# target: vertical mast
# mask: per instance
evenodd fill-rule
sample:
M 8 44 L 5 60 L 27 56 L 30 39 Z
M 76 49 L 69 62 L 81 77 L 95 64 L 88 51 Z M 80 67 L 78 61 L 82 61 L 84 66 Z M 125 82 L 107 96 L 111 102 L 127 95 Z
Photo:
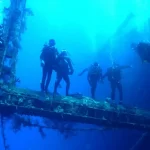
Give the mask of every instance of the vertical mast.
M 3 35 L 2 33 L 3 46 L 0 47 L 0 68 L 1 82 L 2 82 L 11 86 L 15 86 L 16 80 L 16 69 L 17 55 L 20 48 L 21 48 L 20 43 L 21 39 L 21 35 L 25 27 L 26 6 L 26 0 L 10 0 L 10 7 L 8 8 L 4 8 L 5 18 L 4 16 L 3 23 Z M 6 75 L 8 80 L 9 81 L 5 81 Z

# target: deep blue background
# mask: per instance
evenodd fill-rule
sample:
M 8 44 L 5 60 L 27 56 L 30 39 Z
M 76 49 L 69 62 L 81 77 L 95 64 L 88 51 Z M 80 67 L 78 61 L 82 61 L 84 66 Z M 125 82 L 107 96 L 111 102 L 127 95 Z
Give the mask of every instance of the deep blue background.
M 21 41 L 22 49 L 19 51 L 17 69 L 17 75 L 21 80 L 19 87 L 27 88 L 36 90 L 40 90 L 41 70 L 39 56 L 44 43 L 53 37 L 56 41 L 58 50 L 67 49 L 74 64 L 75 72 L 71 79 L 71 92 L 80 92 L 87 96 L 90 96 L 90 89 L 86 79 L 86 74 L 81 77 L 76 76 L 80 71 L 95 61 L 99 61 L 104 73 L 109 66 L 111 65 L 113 60 L 115 60 L 122 65 L 132 65 L 133 68 L 124 70 L 122 75 L 123 77 L 122 81 L 124 92 L 124 103 L 128 105 L 148 109 L 150 108 L 150 64 L 142 64 L 137 54 L 131 50 L 130 45 L 133 42 L 137 42 L 141 40 L 149 40 L 150 30 L 149 18 L 150 12 L 148 8 L 150 2 L 147 0 L 143 1 L 129 0 L 131 1 L 107 0 L 103 1 L 95 0 L 37 0 L 27 0 L 27 7 L 30 7 L 34 13 L 34 17 L 27 17 L 27 30 L 23 36 Z M 46 139 L 42 139 L 36 128 L 31 130 L 26 127 L 16 134 L 13 133 L 10 128 L 10 123 L 8 123 L 6 129 L 7 143 L 11 145 L 11 150 L 60 150 L 129 150 L 134 145 L 141 135 L 142 133 L 129 130 L 117 130 L 80 132 L 77 135 L 66 140 L 58 131 L 52 130 L 45 130 L 47 134 Z M 105 98 L 110 96 L 110 90 L 109 83 L 106 79 L 104 83 L 99 85 L 97 91 L 96 96 L 98 100 L 105 100 Z M 121 25 L 131 12 L 133 17 L 127 21 L 123 27 L 119 30 Z M 52 92 L 55 78 L 55 72 L 50 85 L 49 90 Z M 0 3 L 5 6 L 9 6 L 9 0 L 1 0 Z M 1 137 L 0 139 L 0 150 L 3 146 Z M 59 92 L 64 95 L 64 89 L 63 87 Z M 78 125 L 78 127 L 84 127 L 87 125 Z M 117 29 L 120 31 L 116 33 Z M 64 88 L 64 81 L 62 85 Z

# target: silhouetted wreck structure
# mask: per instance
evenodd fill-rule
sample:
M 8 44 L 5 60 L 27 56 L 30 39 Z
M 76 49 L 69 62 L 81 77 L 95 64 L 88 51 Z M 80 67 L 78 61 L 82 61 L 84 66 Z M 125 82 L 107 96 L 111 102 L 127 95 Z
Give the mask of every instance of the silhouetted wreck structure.
M 19 131 L 21 122 L 25 126 L 30 126 L 39 127 L 40 132 L 44 137 L 44 133 L 42 132 L 42 128 L 49 128 L 56 129 L 58 123 L 55 122 L 55 126 L 49 127 L 45 127 L 38 125 L 40 123 L 32 124 L 29 118 L 27 122 L 26 120 L 20 118 L 19 116 L 25 115 L 30 116 L 37 116 L 54 120 L 74 122 L 84 123 L 107 127 L 110 129 L 115 128 L 127 128 L 141 130 L 150 132 L 150 111 L 140 110 L 142 109 L 128 107 L 114 104 L 106 101 L 96 101 L 90 98 L 83 96 L 79 94 L 68 97 L 58 96 L 54 98 L 50 95 L 42 94 L 41 92 L 24 89 L 20 89 L 15 86 L 19 80 L 16 76 L 16 68 L 17 56 L 18 52 L 21 47 L 20 43 L 21 39 L 21 34 L 25 32 L 26 26 L 26 16 L 33 15 L 32 11 L 25 6 L 27 0 L 11 0 L 9 8 L 4 9 L 5 14 L 3 24 L 0 25 L 0 89 L 0 103 L 1 125 L 1 131 L 5 150 L 10 147 L 6 144 L 6 139 L 4 129 L 4 117 L 10 118 L 15 115 L 15 122 L 13 128 Z M 120 31 L 123 26 L 134 16 L 131 13 L 129 16 L 118 30 Z M 70 130 L 68 127 L 66 130 Z M 118 32 L 115 33 L 118 34 Z
M 5 86 L 1 90 L 0 112 L 9 116 L 9 115 L 14 113 L 21 114 L 36 116 L 45 117 L 51 119 L 57 119 L 65 121 L 72 121 L 97 125 L 101 125 L 112 128 L 130 128 L 149 131 L 150 129 L 150 112 L 138 109 L 139 108 L 131 108 L 117 105 L 109 103 L 105 101 L 95 101 L 89 98 L 85 97 L 76 98 L 72 97 L 63 97 L 59 96 L 54 99 L 49 95 L 42 96 L 39 92 L 31 91 L 31 90 L 12 88 L 10 89 Z
M 0 100 L 0 112 L 5 115 L 9 115 L 14 113 L 44 117 L 51 119 L 55 118 L 62 120 L 93 124 L 97 125 L 101 125 L 114 128 L 131 128 L 149 131 L 150 129 L 150 112 L 148 111 L 141 110 L 137 108 L 130 108 L 109 103 L 105 101 L 95 101 L 89 98 L 81 96 L 82 97 L 76 98 L 73 96 L 67 97 L 63 97 L 59 96 L 54 99 L 49 95 L 43 95 L 39 92 L 29 90 L 25 89 L 19 89 L 15 87 L 15 83 L 18 81 L 15 75 L 15 69 L 17 57 L 17 53 L 21 46 L 20 45 L 21 35 L 24 31 L 26 27 L 25 19 L 27 15 L 33 15 L 32 11 L 25 7 L 26 0 L 17 0 L 15 1 L 11 1 L 11 4 L 9 8 L 5 8 L 5 16 L 4 21 L 2 26 L 3 28 L 3 32 L 1 38 L 3 42 L 1 46 L 1 77 Z M 10 61 L 8 66 L 5 65 L 5 62 L 8 58 Z M 5 75 L 9 76 L 9 80 L 6 82 L 4 78 Z

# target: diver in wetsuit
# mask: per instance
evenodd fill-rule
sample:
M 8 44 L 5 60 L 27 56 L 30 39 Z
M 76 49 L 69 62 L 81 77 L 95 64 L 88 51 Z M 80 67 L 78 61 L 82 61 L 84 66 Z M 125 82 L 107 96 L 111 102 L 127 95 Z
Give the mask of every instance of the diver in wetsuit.
M 138 54 L 140 57 L 143 63 L 144 62 L 149 62 L 150 64 L 150 43 L 148 42 L 139 42 L 138 44 L 134 44 L 134 43 L 131 44 L 131 48 L 135 50 Z
M 104 74 L 102 78 L 105 79 L 103 78 L 108 77 L 109 82 L 110 80 L 111 92 L 111 98 L 114 102 L 115 98 L 115 94 L 116 88 L 117 88 L 119 92 L 119 96 L 120 102 L 118 103 L 122 104 L 123 96 L 122 86 L 121 81 L 121 72 L 122 70 L 127 68 L 131 68 L 131 66 L 120 66 L 119 64 L 115 63 L 113 63 L 113 66 L 109 68 L 108 69 L 106 73 Z
M 71 61 L 71 59 L 67 56 L 67 52 L 66 50 L 62 50 L 60 54 L 58 56 L 56 60 L 56 67 L 57 77 L 54 88 L 54 97 L 56 93 L 57 95 L 57 89 L 62 79 L 64 79 L 66 83 L 66 96 L 68 96 L 69 95 L 70 81 L 69 75 L 72 75 L 74 71 Z
M 95 98 L 95 92 L 97 87 L 97 83 L 102 79 L 102 70 L 100 66 L 96 61 L 95 63 L 93 63 L 90 67 L 83 70 L 79 75 L 80 77 L 83 73 L 88 72 L 87 79 L 89 83 L 89 84 L 91 87 L 91 95 L 94 100 Z
M 41 90 L 47 92 L 48 92 L 48 88 L 51 78 L 52 73 L 55 68 L 54 69 L 56 61 L 56 60 L 58 53 L 57 49 L 55 47 L 55 41 L 54 39 L 50 39 L 49 41 L 49 45 L 44 45 L 44 49 L 43 47 L 42 52 L 40 56 L 41 63 L 42 69 L 42 73 L 43 71 L 42 75 Z

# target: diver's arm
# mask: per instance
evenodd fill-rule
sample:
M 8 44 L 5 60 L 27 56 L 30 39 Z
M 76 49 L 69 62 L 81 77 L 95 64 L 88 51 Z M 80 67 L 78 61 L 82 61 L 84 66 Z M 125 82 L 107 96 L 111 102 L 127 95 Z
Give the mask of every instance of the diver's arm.
M 45 64 L 44 59 L 45 47 L 44 45 L 44 49 L 43 47 L 40 57 L 41 64 L 42 68 Z
M 44 57 L 45 51 L 47 47 L 47 45 L 44 45 L 44 46 L 41 52 L 40 59 L 40 60 L 44 60 Z
M 43 53 L 43 49 L 40 55 L 40 60 L 43 60 L 44 54 Z
M 67 59 L 67 60 L 70 70 L 70 75 L 72 75 L 74 71 L 70 58 Z
M 79 72 L 79 76 L 81 76 L 86 72 L 88 71 L 88 68 L 85 68 L 80 74 Z

